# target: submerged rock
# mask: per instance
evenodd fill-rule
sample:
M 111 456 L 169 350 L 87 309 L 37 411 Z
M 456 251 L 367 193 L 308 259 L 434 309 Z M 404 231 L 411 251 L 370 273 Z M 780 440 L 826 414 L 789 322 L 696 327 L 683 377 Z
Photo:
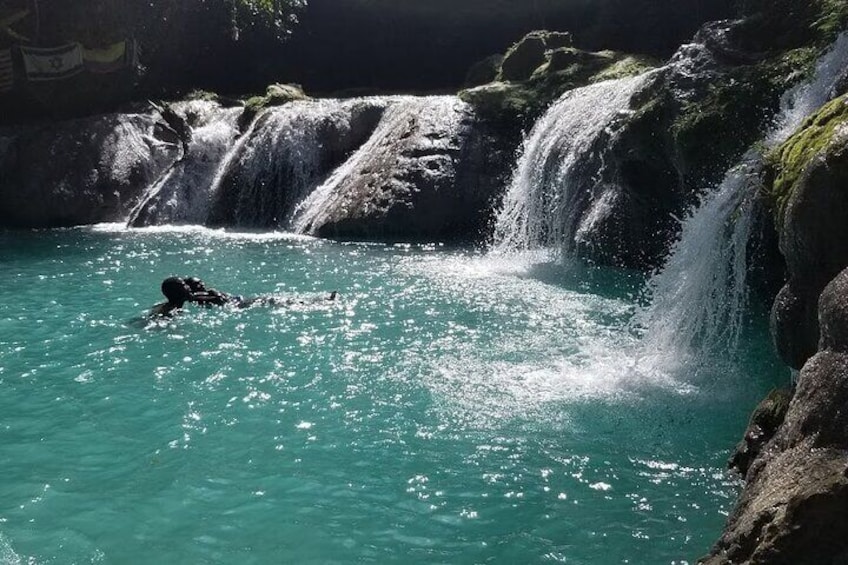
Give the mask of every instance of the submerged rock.
M 0 132 L 5 149 L 0 156 L 0 199 L 0 225 L 16 227 L 52 227 L 121 221 L 138 202 L 150 185 L 180 157 L 182 151 L 178 137 L 155 110 L 144 114 L 110 114 L 45 125 L 15 128 Z

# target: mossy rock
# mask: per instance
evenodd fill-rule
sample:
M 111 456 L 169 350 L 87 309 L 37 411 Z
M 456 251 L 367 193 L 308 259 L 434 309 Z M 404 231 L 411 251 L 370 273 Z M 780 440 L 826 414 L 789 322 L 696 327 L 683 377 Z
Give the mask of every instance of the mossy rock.
M 557 72 L 571 69 L 575 66 L 584 67 L 595 65 L 602 66 L 609 66 L 615 58 L 617 54 L 610 52 L 595 53 L 568 47 L 549 50 L 546 56 L 547 62 L 536 70 L 534 75 L 538 75 L 553 72 Z
M 826 152 L 837 132 L 848 127 L 848 94 L 828 103 L 806 121 L 797 133 L 791 137 L 768 156 L 773 169 L 774 179 L 769 191 L 775 210 L 777 226 L 782 226 L 788 202 L 797 189 L 804 174 L 812 161 Z
M 611 51 L 589 52 L 569 47 L 561 47 L 546 51 L 544 64 L 540 65 L 526 81 L 500 81 L 461 91 L 459 96 L 474 107 L 482 117 L 512 130 L 527 128 L 556 100 L 569 90 L 603 80 L 640 74 L 653 66 L 648 58 L 633 56 Z
M 823 0 L 821 3 L 821 9 L 816 20 L 813 23 L 812 27 L 823 41 L 829 41 L 836 37 L 842 31 L 848 29 L 848 3 L 843 0 Z
M 218 94 L 213 92 L 198 89 L 192 91 L 186 96 L 186 100 L 191 101 L 197 101 L 218 102 L 219 98 Z
M 687 160 L 691 166 L 687 173 L 691 178 L 713 180 L 735 162 L 745 150 L 762 137 L 779 109 L 780 98 L 785 91 L 811 74 L 819 51 L 813 48 L 800 48 L 765 59 L 755 64 L 729 67 L 721 80 L 706 84 L 703 94 L 681 108 L 672 125 L 671 130 L 682 155 L 689 156 Z
M 293 101 L 310 99 L 299 85 L 281 84 L 268 85 L 265 96 L 255 96 L 246 100 L 244 104 L 244 110 L 239 119 L 239 127 L 243 131 L 261 111 L 268 107 L 279 106 Z
M 848 27 L 848 4 L 843 0 L 745 0 L 742 7 L 745 18 L 740 25 L 735 28 L 733 35 L 742 47 L 752 52 L 772 52 L 796 48 L 806 45 L 814 45 L 823 46 L 833 41 L 838 33 Z
M 464 101 L 472 105 L 480 116 L 508 129 L 519 128 L 528 123 L 538 114 L 538 109 L 543 103 L 538 93 L 522 83 L 502 82 L 494 82 L 485 85 L 461 91 L 458 96 Z
M 464 82 L 465 88 L 471 88 L 490 83 L 496 80 L 502 63 L 505 57 L 499 53 L 488 57 L 472 65 L 467 74 Z
M 788 389 L 775 389 L 757 406 L 750 420 L 745 434 L 728 462 L 728 467 L 737 470 L 745 478 L 754 461 L 761 453 L 766 444 L 773 438 L 779 427 L 784 423 L 792 398 L 792 391 Z
M 593 83 L 623 78 L 640 75 L 652 69 L 657 67 L 661 64 L 658 60 L 645 56 L 627 55 L 622 58 L 618 58 L 615 62 L 605 68 L 600 72 L 592 76 L 589 81 Z
M 572 46 L 573 41 L 570 33 L 564 32 L 534 31 L 525 36 L 508 50 L 501 64 L 500 72 L 496 78 L 501 81 L 523 81 L 529 79 L 537 69 L 548 61 L 546 55 L 548 51 Z

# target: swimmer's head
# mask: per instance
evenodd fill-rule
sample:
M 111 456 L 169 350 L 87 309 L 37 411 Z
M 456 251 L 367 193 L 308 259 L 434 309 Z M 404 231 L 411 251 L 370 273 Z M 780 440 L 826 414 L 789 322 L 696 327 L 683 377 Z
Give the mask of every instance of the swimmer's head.
M 171 277 L 162 281 L 161 290 L 170 303 L 181 306 L 191 298 L 191 290 L 184 280 L 178 277 Z
M 192 292 L 205 292 L 207 289 L 204 282 L 200 279 L 196 277 L 190 277 L 184 280 Z

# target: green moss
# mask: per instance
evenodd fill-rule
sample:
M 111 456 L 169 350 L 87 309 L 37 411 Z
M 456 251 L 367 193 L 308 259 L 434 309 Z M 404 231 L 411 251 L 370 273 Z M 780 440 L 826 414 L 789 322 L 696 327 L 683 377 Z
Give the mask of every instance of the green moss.
M 682 108 L 671 126 L 672 135 L 683 154 L 688 156 L 694 170 L 690 171 L 695 178 L 709 178 L 730 166 L 749 147 L 759 139 L 771 124 L 772 117 L 778 112 L 781 95 L 789 88 L 805 79 L 812 73 L 819 50 L 810 46 L 777 54 L 756 64 L 742 65 L 729 69 L 725 78 L 709 85 L 705 94 Z
M 750 426 L 758 426 L 768 434 L 772 434 L 778 429 L 785 419 L 787 413 L 792 399 L 792 392 L 788 389 L 774 389 L 768 395 L 757 407 L 750 420 Z
M 832 41 L 838 33 L 848 28 L 848 3 L 844 0 L 821 0 L 821 7 L 819 17 L 814 23 L 812 27 L 823 40 L 828 41 Z
M 590 78 L 588 81 L 592 83 L 640 75 L 659 65 L 659 62 L 651 58 L 639 56 L 626 56 Z
M 187 100 L 196 100 L 212 102 L 218 102 L 219 98 L 218 94 L 209 91 L 201 90 L 192 90 L 186 97 Z
M 299 85 L 277 84 L 273 84 L 268 87 L 264 96 L 255 96 L 248 99 L 244 102 L 244 110 L 239 120 L 240 129 L 244 130 L 262 110 L 269 107 L 278 106 L 297 100 L 308 100 L 309 98 L 304 92 Z
M 782 225 L 787 203 L 797 188 L 799 182 L 812 160 L 826 151 L 838 128 L 848 122 L 848 94 L 830 102 L 807 120 L 798 132 L 777 148 L 768 157 L 774 172 L 774 179 L 769 191 L 776 215 L 777 225 Z
M 628 55 L 612 51 L 590 52 L 568 47 L 559 47 L 546 52 L 546 62 L 537 68 L 529 79 L 522 81 L 501 81 L 461 91 L 458 96 L 474 107 L 481 116 L 512 129 L 527 128 L 556 100 L 567 91 L 595 82 L 639 74 L 651 68 L 654 62 L 648 58 Z

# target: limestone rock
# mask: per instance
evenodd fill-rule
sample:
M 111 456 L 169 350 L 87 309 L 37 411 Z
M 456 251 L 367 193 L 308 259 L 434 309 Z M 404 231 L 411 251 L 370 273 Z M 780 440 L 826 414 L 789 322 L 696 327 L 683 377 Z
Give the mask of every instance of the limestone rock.
M 799 377 L 797 388 L 782 425 L 748 470 L 746 487 L 738 504 L 729 519 L 723 535 L 703 564 L 714 565 L 731 563 L 741 565 L 767 564 L 808 565 L 831 564 L 838 565 L 848 562 L 848 475 L 848 344 L 846 330 L 848 326 L 848 269 L 845 269 L 824 289 L 819 304 L 819 317 L 822 322 L 821 350 L 806 363 Z
M 145 191 L 182 153 L 178 139 L 168 140 L 167 135 L 171 128 L 165 125 L 156 111 L 137 114 L 110 114 L 44 125 L 18 128 L 0 134 L 5 140 L 6 149 L 0 163 L 0 225 L 18 227 L 57 227 L 123 220 Z
M 829 284 L 822 293 L 820 300 L 819 317 L 821 339 L 819 349 L 844 353 L 848 353 L 848 269 Z
M 814 353 L 819 337 L 815 310 L 819 296 L 825 285 L 848 264 L 848 247 L 835 243 L 848 241 L 848 125 L 848 95 L 830 103 L 807 121 L 803 127 L 777 150 L 773 184 L 771 190 L 780 234 L 780 247 L 786 259 L 790 280 L 775 302 L 772 312 L 772 331 L 781 356 L 791 367 L 798 368 Z
M 504 59 L 504 55 L 496 54 L 488 57 L 472 65 L 467 74 L 464 83 L 464 88 L 472 88 L 490 83 L 495 81 L 497 77 L 502 63 Z
M 504 182 L 497 172 L 509 170 L 502 165 L 507 160 L 492 150 L 470 107 L 455 97 L 432 97 L 402 101 L 387 110 L 371 139 L 304 202 L 294 220 L 296 231 L 323 237 L 397 241 L 462 239 L 476 236 L 488 219 L 496 189 Z
M 753 462 L 759 455 L 763 448 L 772 438 L 784 420 L 792 395 L 791 391 L 784 389 L 775 389 L 757 406 L 749 422 L 748 427 L 742 440 L 738 445 L 728 464 L 729 468 L 737 470 L 744 478 Z
M 501 65 L 501 69 L 498 80 L 521 81 L 529 79 L 536 69 L 547 62 L 546 51 L 565 47 L 570 47 L 572 43 L 571 35 L 567 33 L 543 31 L 535 31 L 528 34 L 508 50 Z
M 799 370 L 809 358 L 816 354 L 819 337 L 816 306 L 810 295 L 816 294 L 809 291 L 798 291 L 791 281 L 782 288 L 775 299 L 771 310 L 770 323 L 771 335 L 777 351 L 783 361 L 792 368 Z

